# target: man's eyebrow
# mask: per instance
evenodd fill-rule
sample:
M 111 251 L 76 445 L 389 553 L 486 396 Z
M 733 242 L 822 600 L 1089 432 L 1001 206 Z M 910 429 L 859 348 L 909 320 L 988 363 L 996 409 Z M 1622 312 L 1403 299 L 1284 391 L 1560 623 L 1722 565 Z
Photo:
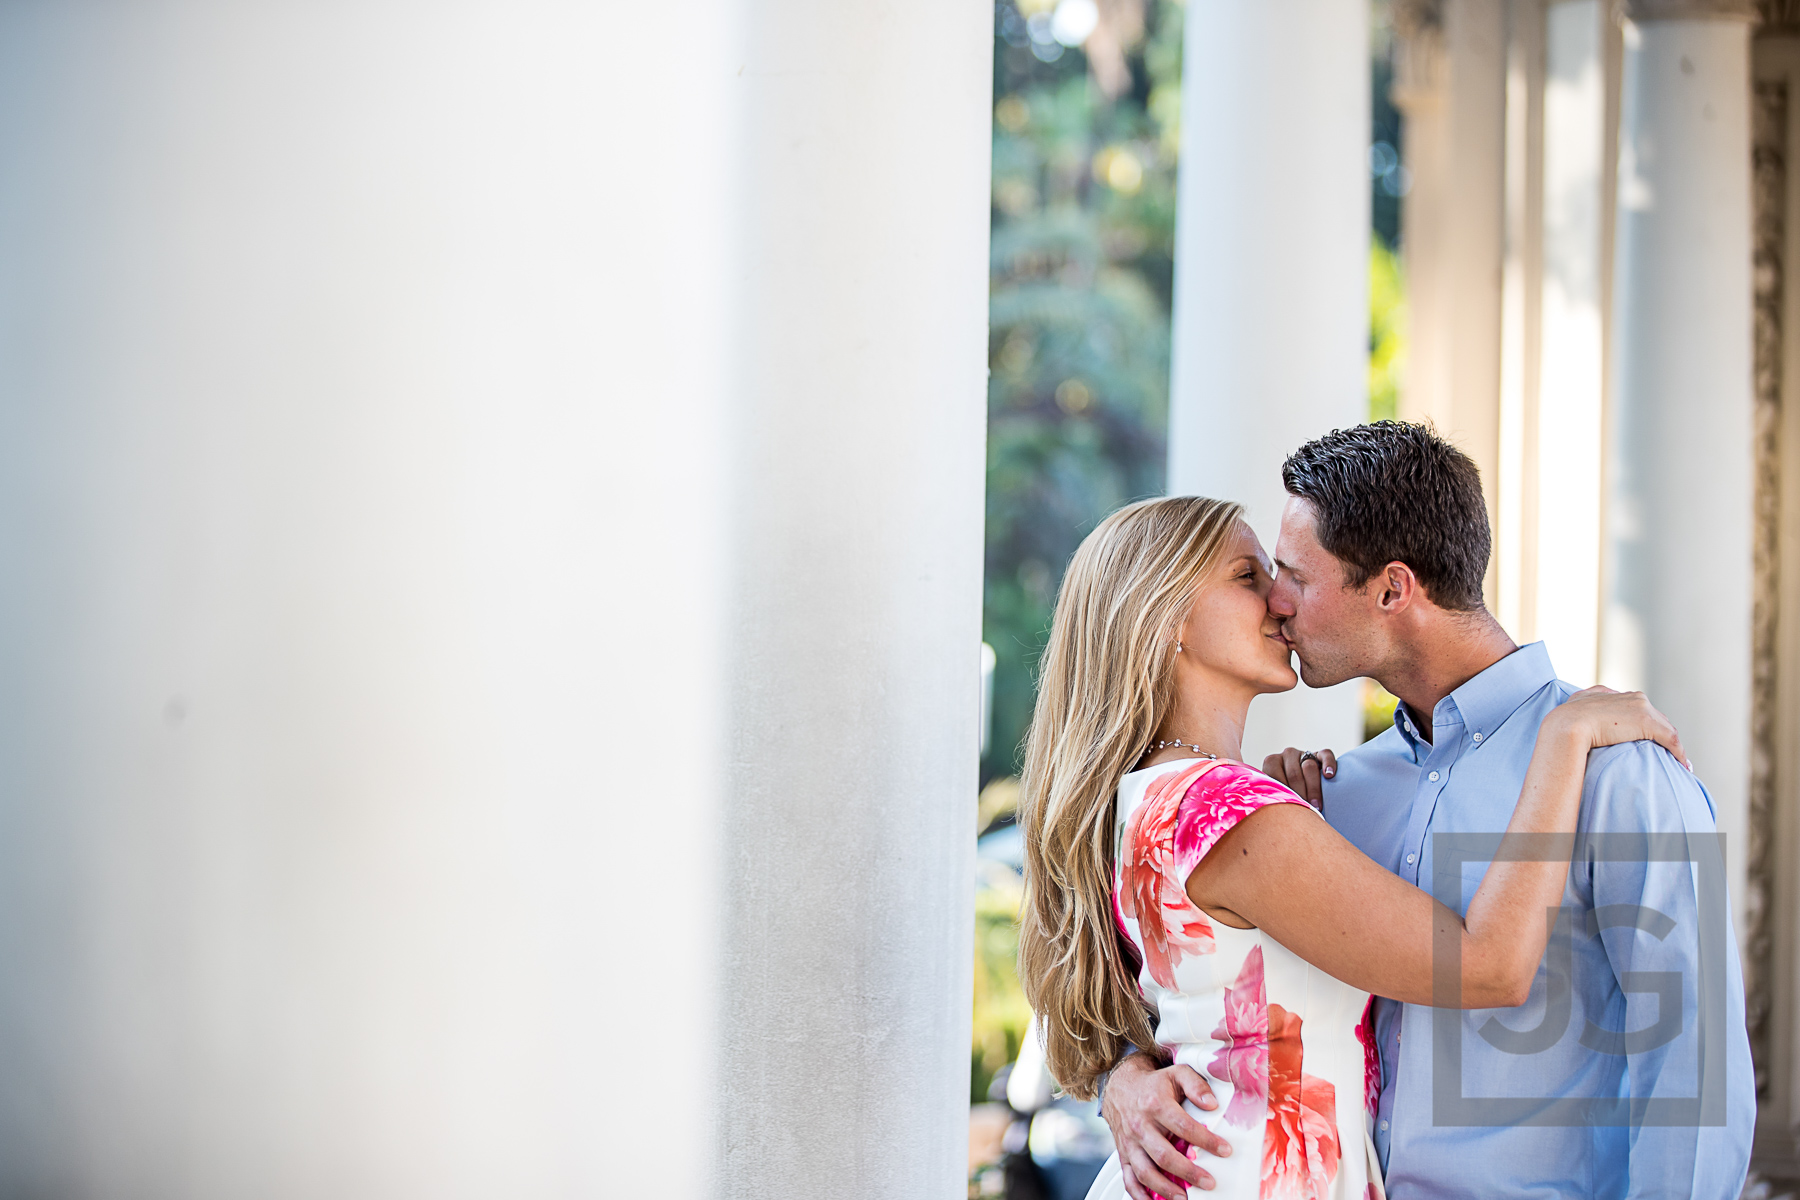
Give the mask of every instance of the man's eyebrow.
M 1295 569 L 1291 564 L 1279 558 L 1275 558 L 1274 561 L 1276 565 L 1280 570 L 1287 571 Z

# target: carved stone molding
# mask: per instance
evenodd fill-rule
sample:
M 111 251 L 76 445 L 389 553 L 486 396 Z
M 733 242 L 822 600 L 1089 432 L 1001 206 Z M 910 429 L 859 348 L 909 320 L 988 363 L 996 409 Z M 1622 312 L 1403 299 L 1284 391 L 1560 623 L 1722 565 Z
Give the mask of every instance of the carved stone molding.
M 1404 112 L 1414 112 L 1441 101 L 1446 81 L 1442 0 L 1394 0 L 1391 17 L 1396 38 L 1393 58 L 1394 72 L 1390 95 L 1394 104 Z
M 1624 0 L 1624 15 L 1636 22 L 1663 20 L 1723 19 L 1757 20 L 1759 14 L 1759 0 Z
M 1443 22 L 1443 0 L 1395 0 L 1391 9 L 1391 19 L 1396 34 L 1403 38 L 1410 38 L 1427 31 L 1441 33 Z
M 1758 0 L 1757 6 L 1759 19 L 1758 37 L 1787 36 L 1800 36 L 1800 0 Z
M 1790 110 L 1786 80 L 1755 83 L 1752 102 L 1754 472 L 1751 763 L 1746 855 L 1746 899 L 1744 912 L 1746 1007 L 1759 1098 L 1766 1092 L 1770 1065 L 1770 1016 L 1773 1000 L 1772 905 L 1774 901 L 1774 828 L 1779 670 L 1778 615 L 1779 607 L 1780 426 L 1785 272 L 1786 155 Z

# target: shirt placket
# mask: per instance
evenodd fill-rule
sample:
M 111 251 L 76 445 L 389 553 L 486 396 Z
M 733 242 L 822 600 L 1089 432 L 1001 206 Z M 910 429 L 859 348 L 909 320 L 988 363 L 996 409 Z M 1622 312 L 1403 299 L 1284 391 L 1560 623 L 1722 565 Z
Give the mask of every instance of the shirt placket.
M 1425 865 L 1425 846 L 1442 792 L 1448 783 L 1462 733 L 1462 722 L 1451 701 L 1446 700 L 1440 706 L 1434 725 L 1432 743 L 1417 742 L 1415 751 L 1426 751 L 1417 782 L 1398 870 L 1401 877 L 1419 887 Z
M 1424 754 L 1414 794 L 1398 870 L 1400 877 L 1418 887 L 1430 865 L 1426 845 L 1443 792 L 1449 782 L 1452 766 L 1459 752 L 1464 724 L 1453 700 L 1446 698 L 1434 714 L 1432 743 L 1413 739 L 1416 761 L 1421 750 Z M 1403 1010 L 1399 1018 L 1391 1022 L 1391 1043 L 1380 1046 L 1384 1072 L 1397 1072 L 1405 1015 Z M 1393 1104 L 1386 1103 L 1378 1121 L 1377 1144 L 1385 1165 L 1388 1151 Z

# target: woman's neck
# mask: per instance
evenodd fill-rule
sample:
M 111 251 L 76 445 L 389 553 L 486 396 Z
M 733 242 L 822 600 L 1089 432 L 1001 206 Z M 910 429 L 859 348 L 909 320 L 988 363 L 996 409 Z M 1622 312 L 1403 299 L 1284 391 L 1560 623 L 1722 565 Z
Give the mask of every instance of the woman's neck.
M 1241 759 L 1243 733 L 1249 700 L 1248 696 L 1239 699 L 1220 696 L 1217 692 L 1179 695 L 1174 711 L 1164 720 L 1153 741 L 1177 741 L 1222 758 Z M 1176 745 L 1146 757 L 1145 764 L 1151 764 L 1188 755 L 1192 752 Z

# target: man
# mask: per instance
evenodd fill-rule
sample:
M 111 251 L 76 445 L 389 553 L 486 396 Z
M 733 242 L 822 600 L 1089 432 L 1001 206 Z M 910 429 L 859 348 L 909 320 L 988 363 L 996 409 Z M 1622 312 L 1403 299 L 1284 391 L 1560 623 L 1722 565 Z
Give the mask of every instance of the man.
M 1584 785 L 1579 848 L 1548 952 L 1526 1005 L 1509 1010 L 1436 1009 L 1376 999 L 1373 1013 L 1382 1077 L 1373 1137 L 1391 1197 L 1738 1197 L 1747 1168 L 1756 1107 L 1740 970 L 1723 894 L 1722 862 L 1710 799 L 1697 779 L 1658 746 L 1636 743 L 1595 752 Z M 1576 689 L 1557 680 L 1542 642 L 1519 649 L 1482 605 L 1481 584 L 1492 542 L 1474 462 L 1422 425 L 1382 422 L 1333 432 L 1298 449 L 1282 467 L 1289 496 L 1276 549 L 1278 575 L 1269 601 L 1314 688 L 1371 676 L 1401 700 L 1392 729 L 1342 757 L 1271 755 L 1264 769 L 1318 801 L 1332 825 L 1367 855 L 1463 913 L 1481 876 L 1517 801 L 1542 718 Z M 1179 1106 L 1183 1097 L 1206 1110 L 1216 1105 L 1198 1073 L 1132 1054 L 1108 1079 L 1102 1099 L 1134 1197 L 1183 1196 L 1182 1186 L 1209 1187 L 1203 1153 L 1214 1143 Z M 1169 1143 L 1175 1135 L 1201 1148 L 1191 1163 Z

